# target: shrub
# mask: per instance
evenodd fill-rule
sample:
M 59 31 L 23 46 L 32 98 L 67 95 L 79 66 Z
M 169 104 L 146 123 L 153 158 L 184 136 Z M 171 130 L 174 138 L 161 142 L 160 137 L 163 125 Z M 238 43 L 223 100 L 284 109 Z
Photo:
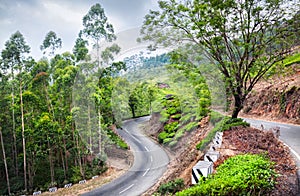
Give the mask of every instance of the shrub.
M 177 192 L 183 188 L 184 187 L 184 183 L 183 179 L 176 179 L 173 181 L 169 181 L 168 183 L 164 184 L 162 184 L 159 188 L 158 192 L 163 195 L 172 194 Z
M 275 179 L 277 175 L 273 169 L 274 163 L 262 155 L 255 155 L 247 154 L 245 155 L 239 155 L 232 157 L 228 159 L 221 165 L 217 168 L 217 172 L 205 179 L 200 179 L 199 184 L 196 186 L 178 193 L 176 195 L 180 196 L 207 195 L 266 195 L 270 190 L 274 188 L 275 183 Z
M 175 114 L 179 112 L 179 110 L 175 107 L 170 107 L 167 109 L 167 113 L 170 114 Z
M 177 143 L 177 142 L 178 141 L 174 140 L 170 142 L 169 145 L 170 147 L 174 147 Z
M 166 110 L 162 110 L 160 113 L 161 115 L 160 122 L 164 123 L 168 121 L 170 116 L 167 112 Z
M 194 116 L 189 113 L 186 114 L 182 116 L 181 116 L 180 120 L 181 124 L 185 124 L 191 121 L 194 117 Z
M 177 119 L 177 120 L 181 118 L 181 114 L 180 113 L 178 114 L 172 115 L 171 118 L 173 119 Z
M 163 143 L 164 142 L 162 141 L 168 137 L 168 133 L 164 131 L 162 132 L 158 135 L 158 139 L 159 143 Z
M 168 124 L 167 123 L 164 127 L 164 131 L 167 131 L 165 132 L 171 133 L 175 131 L 176 130 L 179 123 L 176 121 L 173 122 Z
M 172 140 L 172 138 L 166 138 L 163 140 L 163 144 L 166 144 L 171 142 Z
M 73 171 L 71 178 L 71 182 L 74 183 L 78 183 L 78 181 L 82 180 L 83 177 L 82 176 L 80 171 L 80 167 L 78 166 L 73 166 L 72 169 L 72 173 Z
M 198 123 L 196 122 L 190 122 L 189 124 L 185 125 L 185 129 L 186 131 L 190 131 L 196 128 L 197 126 L 198 128 Z
M 176 133 L 174 138 L 177 140 L 178 139 L 182 137 L 185 131 L 184 127 L 182 128 L 180 128 Z
M 107 133 L 108 137 L 112 140 L 112 142 L 118 146 L 123 149 L 128 149 L 128 147 L 127 142 L 126 144 L 122 138 L 121 138 L 111 130 L 109 129 L 107 129 Z
M 215 127 L 214 127 L 202 141 L 196 145 L 196 147 L 198 150 L 202 150 L 210 143 L 214 136 L 215 136 L 216 132 L 222 132 L 226 130 L 228 130 L 232 127 L 237 126 L 242 126 L 246 127 L 251 125 L 250 124 L 244 121 L 240 118 L 236 118 L 232 119 L 232 118 L 225 116 L 220 122 L 216 123 Z

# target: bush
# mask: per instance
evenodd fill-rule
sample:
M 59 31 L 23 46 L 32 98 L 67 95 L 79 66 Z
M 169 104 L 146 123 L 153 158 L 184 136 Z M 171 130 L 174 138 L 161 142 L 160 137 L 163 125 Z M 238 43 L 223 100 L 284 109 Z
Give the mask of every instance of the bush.
M 164 127 L 164 131 L 169 132 L 167 133 L 172 133 L 172 132 L 176 131 L 177 127 L 179 123 L 176 121 L 165 125 Z
M 174 107 L 170 107 L 167 109 L 167 113 L 173 115 L 171 114 L 175 114 L 179 112 L 180 111 L 176 108 Z
M 190 131 L 196 128 L 197 126 L 198 128 L 198 122 L 190 122 L 189 124 L 185 125 L 185 129 L 186 131 Z
M 179 114 L 181 113 L 177 114 L 171 116 L 172 119 L 176 119 L 177 120 L 181 118 L 181 114 Z
M 166 138 L 163 140 L 163 144 L 166 144 L 171 142 L 172 140 L 172 138 Z
M 181 128 L 176 132 L 175 137 L 176 140 L 182 137 L 185 131 L 184 127 L 182 128 Z
M 185 124 L 189 122 L 194 118 L 196 117 L 194 116 L 189 113 L 188 113 L 186 114 L 182 116 L 181 116 L 180 120 L 181 124 Z
M 177 143 L 177 142 L 178 141 L 174 140 L 170 142 L 169 145 L 170 147 L 174 147 Z
M 196 186 L 178 193 L 176 195 L 180 196 L 207 195 L 267 195 L 270 190 L 274 188 L 275 183 L 275 179 L 277 175 L 273 169 L 274 163 L 262 155 L 255 155 L 247 154 L 245 155 L 239 155 L 232 157 L 228 159 L 221 165 L 217 168 L 217 172 L 205 179 L 200 179 L 199 184 Z
M 168 133 L 164 131 L 162 132 L 158 135 L 158 139 L 159 143 L 163 143 L 164 142 L 162 141 L 168 137 Z
M 160 113 L 161 115 L 160 122 L 164 123 L 168 121 L 170 116 L 167 112 L 166 110 L 162 110 Z
M 165 184 L 162 184 L 159 188 L 158 192 L 163 195 L 171 194 L 175 193 L 179 191 L 184 187 L 184 183 L 183 179 L 176 179 L 173 181 L 171 181 Z
M 250 124 L 244 121 L 240 118 L 236 118 L 232 119 L 232 118 L 225 116 L 220 122 L 216 123 L 215 127 L 214 127 L 202 141 L 196 145 L 196 148 L 199 150 L 203 150 L 212 140 L 216 133 L 217 132 L 224 132 L 222 131 L 228 130 L 232 127 L 238 126 L 242 126 L 246 127 L 250 126 Z
M 112 142 L 118 146 L 123 149 L 128 149 L 128 147 L 127 142 L 126 144 L 122 138 L 121 138 L 111 130 L 109 129 L 107 129 L 107 133 L 108 137 L 112 140 Z

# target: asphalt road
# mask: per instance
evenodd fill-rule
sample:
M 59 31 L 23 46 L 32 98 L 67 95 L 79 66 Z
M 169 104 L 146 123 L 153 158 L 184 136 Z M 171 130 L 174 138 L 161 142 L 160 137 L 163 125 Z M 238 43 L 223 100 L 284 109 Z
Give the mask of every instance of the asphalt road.
M 244 118 L 246 121 L 250 123 L 252 127 L 256 127 L 257 128 L 262 129 L 262 128 L 261 124 L 265 130 L 268 130 L 275 127 L 279 127 L 280 129 L 280 134 L 279 139 L 289 146 L 291 151 L 295 157 L 297 161 L 298 169 L 300 166 L 300 126 L 288 124 L 279 123 L 275 122 L 271 122 L 253 119 Z
M 149 119 L 149 117 L 141 117 L 143 118 L 134 119 L 126 121 L 121 129 L 118 130 L 119 133 L 129 145 L 130 149 L 133 153 L 134 157 L 134 162 L 131 168 L 123 175 L 110 183 L 103 186 L 83 195 L 86 196 L 114 196 L 118 195 L 125 196 L 131 196 L 140 195 L 152 186 L 163 174 L 166 170 L 169 162 L 169 158 L 167 154 L 161 147 L 156 144 L 143 134 L 140 130 L 140 125 Z

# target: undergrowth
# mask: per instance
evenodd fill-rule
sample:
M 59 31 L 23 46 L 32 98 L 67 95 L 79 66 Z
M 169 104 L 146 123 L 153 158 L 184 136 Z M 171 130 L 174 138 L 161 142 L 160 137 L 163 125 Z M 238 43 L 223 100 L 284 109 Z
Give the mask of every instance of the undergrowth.
M 177 193 L 176 196 L 190 196 L 213 195 L 267 195 L 269 191 L 273 189 L 275 185 L 275 180 L 277 176 L 273 168 L 275 164 L 269 160 L 265 155 L 258 155 L 246 154 L 244 155 L 240 155 L 234 156 L 228 159 L 222 164 L 217 168 L 217 172 L 209 177 L 200 179 L 199 183 L 195 186 Z
M 199 150 L 204 150 L 207 145 L 211 142 L 217 132 L 222 132 L 226 130 L 228 130 L 232 127 L 237 126 L 243 126 L 245 127 L 250 126 L 249 123 L 248 123 L 244 121 L 240 118 L 236 118 L 232 119 L 231 117 L 224 116 L 222 120 L 217 123 L 215 122 L 221 117 L 217 115 L 215 113 L 214 115 L 213 122 L 216 123 L 215 126 L 200 143 L 197 144 L 196 147 Z M 217 119 L 214 119 L 215 118 Z

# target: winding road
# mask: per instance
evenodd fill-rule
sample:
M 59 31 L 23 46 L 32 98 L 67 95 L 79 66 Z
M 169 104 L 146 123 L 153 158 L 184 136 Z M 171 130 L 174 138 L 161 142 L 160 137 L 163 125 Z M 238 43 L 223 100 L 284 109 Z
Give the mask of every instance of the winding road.
M 125 196 L 131 196 L 140 195 L 151 187 L 163 174 L 166 170 L 169 162 L 169 158 L 167 154 L 160 146 L 156 144 L 147 137 L 143 135 L 140 129 L 141 124 L 150 119 L 147 117 L 143 117 L 141 118 L 129 120 L 124 122 L 122 129 L 119 129 L 118 132 L 129 145 L 132 152 L 134 156 L 134 162 L 131 168 L 123 175 L 110 183 L 103 186 L 83 195 L 86 196 L 114 196 L 118 195 Z
M 279 127 L 280 129 L 280 134 L 279 139 L 285 143 L 290 149 L 290 150 L 295 158 L 298 169 L 297 173 L 300 178 L 300 126 L 296 125 L 286 124 L 275 122 L 264 121 L 255 119 L 244 118 L 244 120 L 248 122 L 251 126 L 259 129 L 263 126 L 265 130 L 268 130 L 275 127 Z M 299 182 L 299 187 L 300 185 L 300 180 Z

